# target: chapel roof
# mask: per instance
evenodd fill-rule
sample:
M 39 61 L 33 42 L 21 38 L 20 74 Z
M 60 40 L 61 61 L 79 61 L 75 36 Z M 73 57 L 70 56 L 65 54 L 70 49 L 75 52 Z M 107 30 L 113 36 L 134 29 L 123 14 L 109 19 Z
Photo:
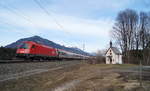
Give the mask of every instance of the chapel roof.
M 111 47 L 111 48 L 115 54 L 121 54 L 121 53 L 118 48 L 114 47 Z

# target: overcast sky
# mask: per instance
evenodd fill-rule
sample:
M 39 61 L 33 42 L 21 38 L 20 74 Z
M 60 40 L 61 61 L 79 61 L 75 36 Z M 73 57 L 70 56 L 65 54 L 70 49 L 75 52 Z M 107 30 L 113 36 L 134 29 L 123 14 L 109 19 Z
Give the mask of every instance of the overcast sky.
M 109 42 L 111 39 L 110 34 L 110 30 L 111 30 L 118 12 L 120 11 L 128 8 L 133 9 L 138 11 L 149 11 L 150 9 L 149 4 L 149 0 L 0 0 L 0 46 L 4 46 L 13 42 L 21 38 L 32 37 L 30 36 L 38 35 L 42 37 L 63 45 L 68 46 L 72 46 L 82 48 L 83 44 L 85 44 L 85 50 L 89 52 L 94 52 L 98 50 L 99 49 L 104 49 L 108 47 Z M 35 1 L 39 2 L 48 12 L 44 11 Z

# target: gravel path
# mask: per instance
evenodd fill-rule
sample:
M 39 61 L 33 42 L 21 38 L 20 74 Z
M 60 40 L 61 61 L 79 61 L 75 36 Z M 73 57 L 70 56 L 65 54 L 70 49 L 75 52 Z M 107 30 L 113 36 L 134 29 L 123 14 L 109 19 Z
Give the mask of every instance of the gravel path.
M 7 80 L 14 79 L 22 77 L 29 76 L 34 74 L 38 74 L 44 72 L 57 69 L 67 66 L 72 65 L 79 63 L 81 62 L 79 61 L 75 61 L 76 60 L 72 61 L 63 61 L 47 62 L 38 62 L 24 63 L 20 63 L 4 64 L 0 64 L 0 82 L 6 81 Z

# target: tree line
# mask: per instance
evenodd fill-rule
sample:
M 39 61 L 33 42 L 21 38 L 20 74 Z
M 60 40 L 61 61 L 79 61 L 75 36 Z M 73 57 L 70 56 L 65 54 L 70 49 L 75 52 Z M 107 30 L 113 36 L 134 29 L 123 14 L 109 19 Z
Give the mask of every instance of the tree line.
M 16 54 L 16 49 L 9 48 L 1 47 L 0 47 L 0 60 L 9 60 L 14 58 Z
M 117 16 L 111 32 L 111 34 L 113 38 L 119 46 L 121 48 L 123 55 L 124 61 L 127 63 L 134 63 L 134 62 L 138 63 L 140 59 L 141 61 L 142 59 L 142 63 L 145 64 L 150 64 L 150 12 L 146 12 L 142 11 L 139 13 L 137 11 L 130 9 L 126 9 L 124 10 L 119 12 Z

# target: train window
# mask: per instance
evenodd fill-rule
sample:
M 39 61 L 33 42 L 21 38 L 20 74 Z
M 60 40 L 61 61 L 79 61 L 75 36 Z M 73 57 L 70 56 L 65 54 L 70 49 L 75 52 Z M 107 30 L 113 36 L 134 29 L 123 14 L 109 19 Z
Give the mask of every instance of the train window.
M 59 54 L 62 55 L 66 55 L 66 53 L 59 51 Z
M 112 55 L 112 53 L 109 54 Z
M 30 46 L 26 43 L 24 43 L 19 47 L 22 49 L 28 49 L 29 47 Z

